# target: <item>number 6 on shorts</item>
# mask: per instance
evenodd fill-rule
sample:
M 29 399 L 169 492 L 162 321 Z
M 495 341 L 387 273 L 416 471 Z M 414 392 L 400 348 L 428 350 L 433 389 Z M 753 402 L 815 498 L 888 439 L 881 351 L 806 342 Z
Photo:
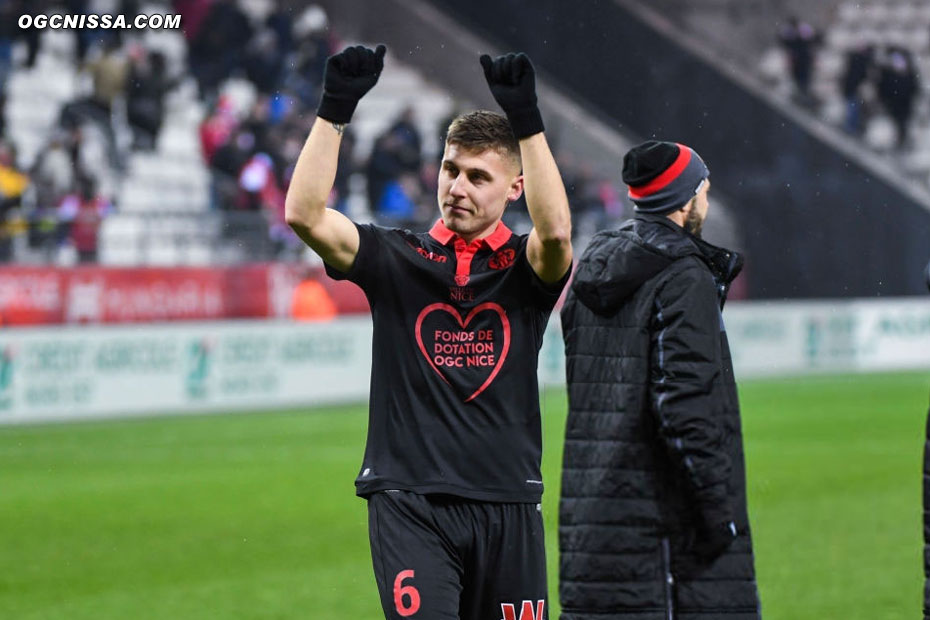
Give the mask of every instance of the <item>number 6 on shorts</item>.
M 412 570 L 405 570 L 398 573 L 394 581 L 393 587 L 394 601 L 395 608 L 398 614 L 403 617 L 413 616 L 420 609 L 420 596 L 418 590 L 412 585 L 402 585 L 403 581 L 408 578 L 413 578 L 416 573 Z M 409 600 L 409 604 L 405 605 L 404 599 L 405 595 Z

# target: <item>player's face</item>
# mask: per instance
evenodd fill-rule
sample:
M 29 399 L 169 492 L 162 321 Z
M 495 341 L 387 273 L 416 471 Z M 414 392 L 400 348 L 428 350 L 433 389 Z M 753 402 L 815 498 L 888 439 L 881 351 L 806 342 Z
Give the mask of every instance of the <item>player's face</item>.
M 476 152 L 465 150 L 454 144 L 446 144 L 438 180 L 437 198 L 443 221 L 446 227 L 470 242 L 490 234 L 496 227 L 508 202 L 518 199 L 523 192 L 523 179 L 516 162 L 494 150 Z
M 690 211 L 687 213 L 684 227 L 687 231 L 696 236 L 700 236 L 709 207 L 708 194 L 710 187 L 710 182 L 708 178 L 705 182 L 700 190 L 695 196 Z

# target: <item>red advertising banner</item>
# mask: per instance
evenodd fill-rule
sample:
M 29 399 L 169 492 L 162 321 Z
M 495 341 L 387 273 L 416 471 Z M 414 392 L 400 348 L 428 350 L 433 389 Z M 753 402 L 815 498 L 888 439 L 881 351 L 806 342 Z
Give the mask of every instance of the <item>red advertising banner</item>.
M 304 278 L 316 279 L 323 285 L 340 314 L 367 313 L 368 305 L 363 293 L 354 285 L 329 279 L 318 269 L 308 270 L 307 266 L 269 263 L 215 268 L 182 267 L 172 268 L 141 267 L 137 268 L 83 267 L 68 268 L 13 266 L 0 268 L 0 322 L 5 325 L 125 323 L 184 320 L 290 317 L 292 296 L 297 284 Z
M 22 267 L 6 267 L 0 270 L 0 320 L 5 324 L 28 324 L 61 323 L 63 319 L 64 296 L 63 271 L 55 269 Z

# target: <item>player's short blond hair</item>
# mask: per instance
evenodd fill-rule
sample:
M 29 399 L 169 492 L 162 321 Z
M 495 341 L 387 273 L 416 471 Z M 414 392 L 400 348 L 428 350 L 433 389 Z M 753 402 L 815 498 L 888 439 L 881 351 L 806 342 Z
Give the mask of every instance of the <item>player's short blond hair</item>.
M 479 110 L 460 115 L 450 123 L 446 136 L 446 144 L 458 146 L 467 151 L 477 153 L 492 150 L 513 161 L 520 170 L 522 166 L 519 144 L 506 117 L 495 112 Z

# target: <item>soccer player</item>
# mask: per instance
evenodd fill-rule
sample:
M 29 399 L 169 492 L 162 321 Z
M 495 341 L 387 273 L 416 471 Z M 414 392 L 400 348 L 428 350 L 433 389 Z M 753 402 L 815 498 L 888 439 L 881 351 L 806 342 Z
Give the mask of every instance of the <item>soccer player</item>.
M 480 59 L 489 88 L 506 115 L 480 111 L 459 116 L 449 126 L 438 182 L 439 219 L 425 234 L 355 223 L 325 206 L 334 180 L 340 138 L 359 100 L 376 84 L 383 66 L 384 45 L 372 50 L 357 45 L 328 58 L 318 115 L 297 163 L 286 201 L 286 220 L 302 239 L 324 259 L 329 276 L 358 283 L 370 302 L 374 327 L 368 440 L 356 485 L 358 495 L 368 499 L 370 544 L 376 580 L 386 618 L 544 620 L 547 601 L 543 528 L 539 504 L 543 486 L 540 473 L 541 435 L 536 362 L 547 320 L 569 275 L 572 257 L 569 208 L 563 184 L 545 137 L 536 99 L 534 68 L 525 53 Z M 524 194 L 535 228 L 527 235 L 515 235 L 500 221 L 506 205 Z

